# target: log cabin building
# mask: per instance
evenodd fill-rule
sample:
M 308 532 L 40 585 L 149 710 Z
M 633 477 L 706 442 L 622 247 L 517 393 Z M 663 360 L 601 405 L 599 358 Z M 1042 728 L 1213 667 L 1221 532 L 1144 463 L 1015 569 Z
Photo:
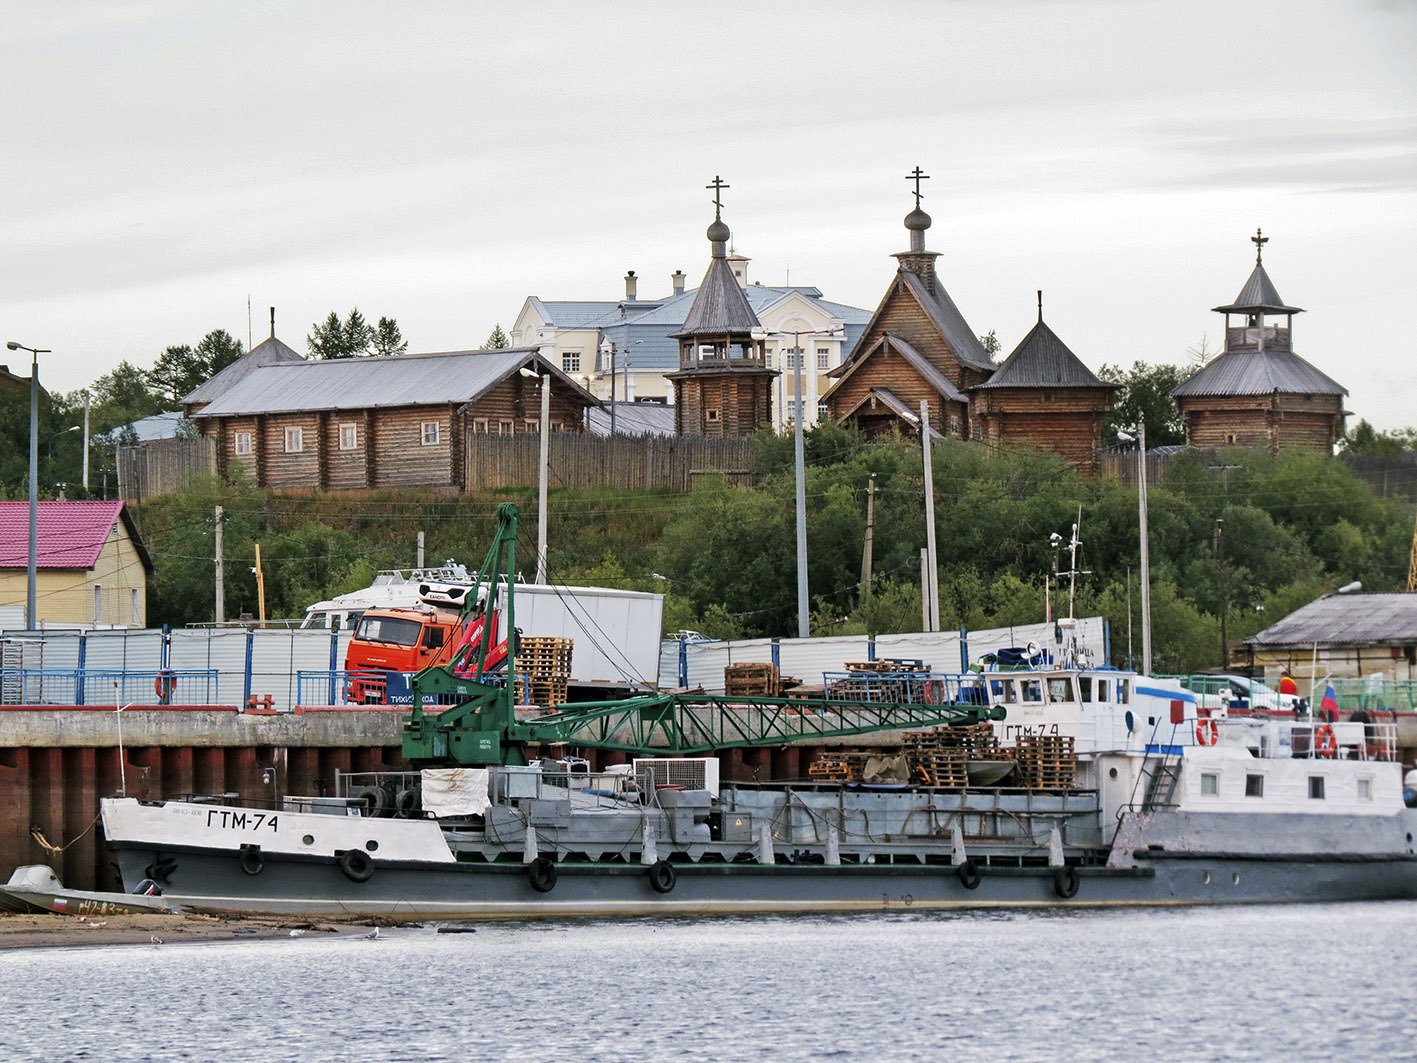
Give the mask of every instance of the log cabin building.
M 927 178 L 917 169 L 909 179 L 915 182 L 916 206 L 903 221 L 910 235 L 910 251 L 897 253 L 898 272 L 849 360 L 832 374 L 837 380 L 823 398 L 832 419 L 855 422 L 869 437 L 891 431 L 918 432 L 921 400 L 929 402 L 930 431 L 937 435 L 1007 446 L 1020 445 L 1057 451 L 1085 472 L 1093 472 L 1103 423 L 1111 408 L 1116 387 L 1099 381 L 1042 320 L 1040 301 L 1039 322 L 1002 366 L 995 364 L 939 279 L 935 253 L 925 249 L 925 233 L 932 219 L 920 206 L 920 181 Z
M 600 405 L 594 397 L 534 349 L 514 348 L 436 354 L 301 361 L 260 366 L 194 414 L 200 432 L 217 440 L 217 474 L 230 478 L 239 467 L 260 486 L 281 489 L 347 489 L 417 485 L 467 488 L 466 438 L 469 433 L 508 435 L 540 432 L 540 377 L 550 378 L 550 430 L 582 432 L 587 408 Z
M 1231 446 L 1266 449 L 1273 454 L 1283 447 L 1299 447 L 1330 454 L 1345 432 L 1343 402 L 1348 390 L 1294 352 L 1292 344 L 1293 316 L 1304 311 L 1283 302 L 1262 264 L 1263 245 L 1269 240 L 1258 230 L 1252 239 L 1257 249 L 1255 268 L 1234 303 L 1213 308 L 1226 317 L 1224 351 L 1170 392 L 1181 414 L 1188 444 L 1200 448 Z
M 709 187 L 715 189 L 715 219 L 706 232 L 711 245 L 711 262 L 681 329 L 670 336 L 679 341 L 679 369 L 665 375 L 674 389 L 675 434 L 723 438 L 749 435 L 772 423 L 772 387 L 778 373 L 766 365 L 762 328 L 734 271 L 726 250 L 731 233 L 721 218 L 721 189 L 728 187 L 717 176 Z
M 1038 322 L 989 380 L 969 390 L 972 439 L 996 445 L 1033 445 L 1036 449 L 1057 452 L 1086 475 L 1096 475 L 1102 425 L 1112 408 L 1114 394 L 1121 385 L 1105 383 L 1092 373 L 1043 321 L 1042 291 L 1038 292 Z

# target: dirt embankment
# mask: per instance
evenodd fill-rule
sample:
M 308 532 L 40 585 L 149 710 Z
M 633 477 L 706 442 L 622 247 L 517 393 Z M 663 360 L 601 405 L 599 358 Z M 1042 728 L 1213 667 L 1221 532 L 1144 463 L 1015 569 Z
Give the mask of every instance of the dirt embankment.
M 0 949 L 142 945 L 147 946 L 200 942 L 268 940 L 307 936 L 359 936 L 369 933 L 369 925 L 303 921 L 298 918 L 266 918 L 209 915 L 200 913 L 119 915 L 91 919 L 69 915 L 0 913 Z

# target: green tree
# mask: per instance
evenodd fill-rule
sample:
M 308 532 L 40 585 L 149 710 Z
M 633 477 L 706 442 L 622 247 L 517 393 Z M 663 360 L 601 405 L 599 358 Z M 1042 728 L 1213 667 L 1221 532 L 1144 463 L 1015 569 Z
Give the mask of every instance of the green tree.
M 160 355 L 147 377 L 152 391 L 174 406 L 186 395 L 226 367 L 241 358 L 244 352 L 242 343 L 221 328 L 210 332 L 193 348 L 186 345 L 170 346 Z
M 1002 350 L 1002 345 L 998 338 L 995 330 L 991 329 L 988 333 L 982 334 L 979 337 L 985 353 L 992 359 Z
M 1349 453 L 1382 457 L 1396 457 L 1409 450 L 1417 449 L 1417 429 L 1407 428 L 1392 432 L 1379 432 L 1363 418 L 1346 433 L 1341 442 L 1342 449 Z
M 1186 442 L 1184 429 L 1178 409 L 1169 392 L 1189 377 L 1193 371 L 1169 364 L 1150 365 L 1138 360 L 1129 371 L 1117 366 L 1103 365 L 1098 372 L 1099 379 L 1122 386 L 1115 396 L 1113 409 L 1103 426 L 1102 437 L 1104 445 L 1110 445 L 1119 429 L 1131 430 L 1140 421 L 1145 420 L 1148 446 L 1180 445 Z
M 506 348 L 511 346 L 510 340 L 502 328 L 499 323 L 494 325 L 494 328 L 485 341 L 481 348 L 485 350 Z
M 312 331 L 307 337 L 307 344 L 310 354 L 314 357 L 324 359 L 347 358 L 370 354 L 373 349 L 375 330 L 369 326 L 358 309 L 354 307 L 342 323 L 336 312 L 332 310 L 325 320 L 312 326 Z
M 394 356 L 406 353 L 409 344 L 402 337 L 396 320 L 386 317 L 380 317 L 374 329 L 371 343 L 375 356 Z
M 109 373 L 100 376 L 91 386 L 91 429 L 96 434 L 102 434 L 113 429 L 164 410 L 167 406 L 162 395 L 152 389 L 148 374 L 124 359 Z

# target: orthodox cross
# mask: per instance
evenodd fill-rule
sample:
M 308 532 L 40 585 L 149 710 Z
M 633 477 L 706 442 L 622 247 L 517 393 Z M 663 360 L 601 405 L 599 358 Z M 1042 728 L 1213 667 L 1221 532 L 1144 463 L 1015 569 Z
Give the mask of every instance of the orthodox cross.
M 720 176 L 716 175 L 712 183 L 704 187 L 713 189 L 715 192 L 714 204 L 715 202 L 715 220 L 721 220 L 721 189 L 732 187 L 722 181 Z
M 924 174 L 920 167 L 916 166 L 911 174 L 907 175 L 906 180 L 913 181 L 915 186 L 914 191 L 916 202 L 916 209 L 920 209 L 920 202 L 922 196 L 920 182 L 925 179 L 929 179 L 929 175 Z
M 1257 265 L 1261 264 L 1263 245 L 1268 242 L 1268 238 L 1263 236 L 1261 228 L 1257 228 L 1256 235 L 1250 238 L 1256 245 L 1257 249 Z

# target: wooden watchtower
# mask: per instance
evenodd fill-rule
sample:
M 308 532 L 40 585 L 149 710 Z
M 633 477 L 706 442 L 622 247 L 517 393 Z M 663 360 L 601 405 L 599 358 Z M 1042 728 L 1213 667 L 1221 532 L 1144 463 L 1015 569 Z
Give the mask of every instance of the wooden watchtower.
M 1281 447 L 1303 447 L 1328 454 L 1343 435 L 1347 389 L 1292 351 L 1292 318 L 1303 310 L 1283 302 L 1262 264 L 1263 245 L 1269 240 L 1259 230 L 1251 239 L 1258 247 L 1255 268 L 1234 303 L 1213 308 L 1226 316 L 1224 351 L 1171 392 L 1182 416 L 1188 444 L 1203 448 L 1230 446 L 1264 448 L 1275 454 Z
M 679 341 L 679 370 L 665 375 L 674 388 L 676 433 L 680 435 L 727 437 L 748 435 L 771 423 L 772 382 L 779 373 L 767 367 L 763 339 L 754 337 L 762 328 L 731 268 L 726 251 L 731 232 L 721 218 L 721 190 L 728 187 L 717 175 L 709 187 L 715 191 L 715 219 L 706 234 L 711 246 L 711 263 L 680 331 L 671 335 Z

